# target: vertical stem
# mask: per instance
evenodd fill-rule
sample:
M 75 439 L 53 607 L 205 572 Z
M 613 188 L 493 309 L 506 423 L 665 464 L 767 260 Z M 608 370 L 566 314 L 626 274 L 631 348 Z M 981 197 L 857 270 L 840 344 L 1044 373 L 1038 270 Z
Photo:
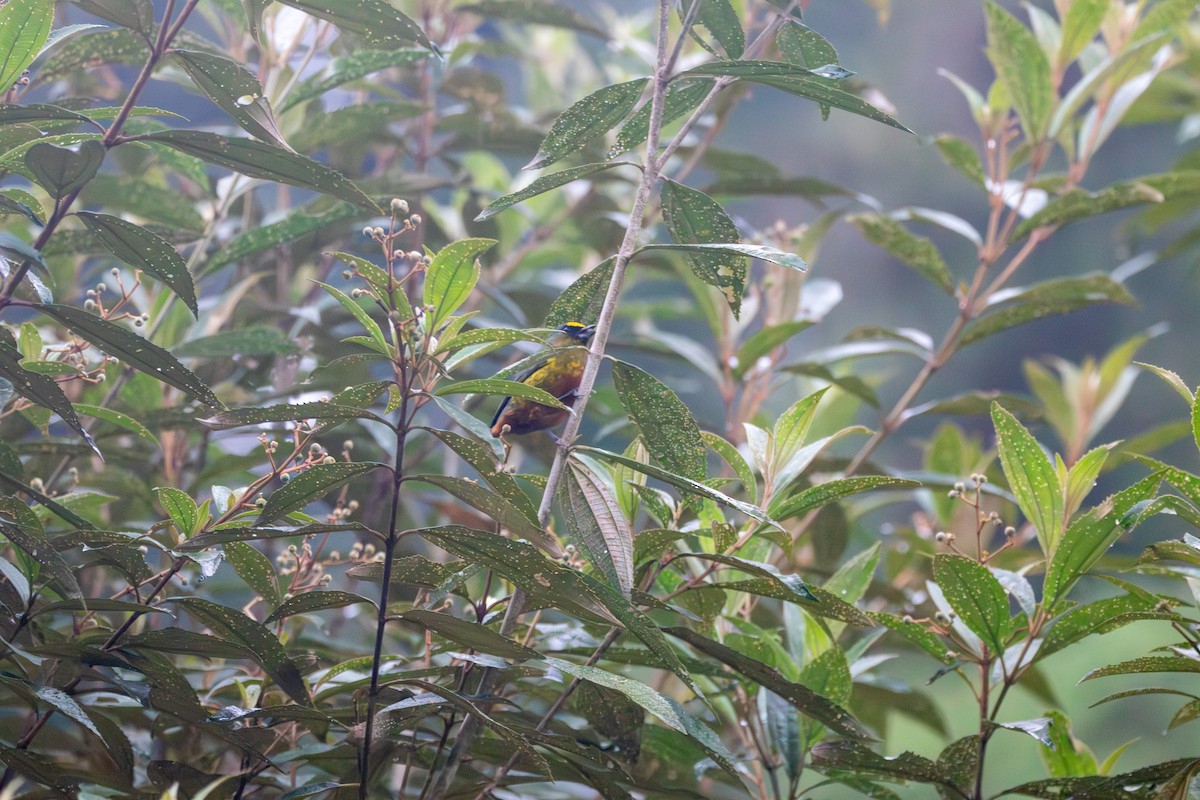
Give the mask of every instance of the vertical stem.
M 645 222 L 646 209 L 660 174 L 662 163 L 658 156 L 663 115 L 664 96 L 668 84 L 671 58 L 667 48 L 672 0 L 659 0 L 657 51 L 651 98 L 651 108 L 643 173 L 634 201 L 624 236 L 615 259 L 612 277 L 605 296 L 572 412 L 560 440 L 538 511 L 539 524 L 545 526 L 549 520 L 554 497 L 564 474 L 570 446 L 578 435 L 581 422 L 599 371 L 616 312 L 618 300 L 628 264 L 633 254 Z M 474 716 L 464 721 L 447 760 L 432 787 L 429 796 L 433 800 L 443 800 L 461 764 L 481 731 L 481 725 Z M 525 593 L 516 589 L 506 610 L 500 631 L 504 635 L 511 633 L 524 609 Z M 477 695 L 486 696 L 491 692 L 498 677 L 498 670 L 487 668 L 481 676 Z
M 982 788 L 984 769 L 987 746 L 993 729 L 989 724 L 989 700 L 991 661 L 986 644 L 983 650 L 983 657 L 980 664 L 980 677 L 981 685 L 979 695 L 979 741 L 975 774 L 975 783 L 972 795 L 972 800 L 983 800 Z

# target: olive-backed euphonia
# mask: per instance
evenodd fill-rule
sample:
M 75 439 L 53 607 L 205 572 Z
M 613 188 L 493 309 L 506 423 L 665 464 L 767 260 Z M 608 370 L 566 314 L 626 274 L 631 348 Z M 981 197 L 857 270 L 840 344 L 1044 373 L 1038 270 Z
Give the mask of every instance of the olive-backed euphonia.
M 587 346 L 595 332 L 595 326 L 568 321 L 547 339 L 546 359 L 515 376 L 512 380 L 545 390 L 569 408 L 573 405 L 587 361 Z M 540 404 L 528 399 L 508 397 L 501 402 L 492 423 L 491 433 L 497 437 L 504 435 L 520 435 L 555 427 L 567 419 L 569 411 Z

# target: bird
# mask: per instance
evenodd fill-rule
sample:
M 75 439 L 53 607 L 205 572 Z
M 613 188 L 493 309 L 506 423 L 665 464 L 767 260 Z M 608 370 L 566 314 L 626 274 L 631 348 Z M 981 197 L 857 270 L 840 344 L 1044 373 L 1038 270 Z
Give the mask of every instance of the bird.
M 586 347 L 595 333 L 595 325 L 588 325 L 578 322 L 567 322 L 558 328 L 547 340 L 548 347 L 545 360 L 519 373 L 512 380 L 545 390 L 569 408 L 573 406 L 587 361 Z M 509 396 L 502 401 L 492 421 L 491 434 L 499 439 L 507 435 L 522 435 L 555 427 L 566 420 L 570 411 L 540 404 L 531 400 Z

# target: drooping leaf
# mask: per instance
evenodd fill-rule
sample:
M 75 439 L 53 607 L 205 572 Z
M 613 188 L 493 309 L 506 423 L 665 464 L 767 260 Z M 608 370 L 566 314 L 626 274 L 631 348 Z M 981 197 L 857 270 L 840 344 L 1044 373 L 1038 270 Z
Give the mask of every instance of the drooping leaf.
M 250 177 L 272 182 L 279 182 L 334 196 L 360 207 L 375 210 L 378 206 L 355 185 L 340 173 L 294 152 L 258 140 L 231 138 L 208 132 L 191 130 L 170 130 L 145 135 L 139 140 L 164 145 L 207 162 L 228 168 Z
M 223 547 L 226 558 L 245 584 L 271 605 L 278 605 L 282 599 L 278 578 L 272 561 L 251 545 L 239 541 L 226 543 Z
M 506 659 L 518 661 L 541 658 L 541 654 L 533 649 L 522 645 L 482 624 L 473 623 L 459 617 L 424 609 L 412 609 L 398 615 L 398 618 L 415 624 L 432 631 L 452 641 L 470 648 Z
M 912 234 L 897 221 L 881 214 L 859 214 L 848 218 L 869 242 L 883 249 L 922 276 L 948 293 L 953 293 L 954 283 L 949 269 L 935 246 L 929 239 Z
M 774 87 L 783 91 L 815 101 L 822 106 L 841 109 L 910 133 L 909 129 L 886 113 L 835 85 L 819 70 L 810 70 L 785 62 L 763 61 L 713 61 L 678 74 L 677 78 L 699 76 L 729 76 Z M 843 69 L 837 75 L 847 74 Z
M 488 532 L 455 526 L 421 530 L 421 535 L 443 549 L 493 569 L 506 579 L 530 592 L 551 592 L 560 608 L 569 611 L 573 608 L 586 609 L 586 603 L 601 607 L 636 636 L 656 655 L 659 660 L 699 696 L 703 696 L 655 623 L 635 607 L 618 590 L 547 557 L 530 544 L 507 539 Z
M 838 55 L 834 47 L 820 34 L 800 22 L 790 20 L 781 25 L 776 33 L 776 43 L 782 56 L 788 61 L 806 69 L 813 70 L 822 66 L 839 63 Z
M 146 229 L 117 217 L 92 212 L 80 211 L 75 214 L 107 250 L 117 259 L 131 268 L 141 270 L 161 280 L 177 294 L 194 314 L 198 316 L 197 300 L 193 281 L 183 258 L 170 243 Z
M 740 59 L 745 51 L 745 35 L 737 12 L 728 0 L 692 0 L 701 4 L 697 14 L 696 23 L 705 27 L 721 46 L 729 58 Z
M 1037 228 L 1045 226 L 1061 226 L 1097 215 L 1144 204 L 1161 203 L 1168 200 L 1195 197 L 1200 190 L 1200 172 L 1186 170 L 1167 174 L 1144 176 L 1140 178 L 1116 183 L 1096 193 L 1075 189 L 1051 200 L 1039 211 L 1021 222 L 1013 232 L 1014 241 L 1023 238 Z
M 194 396 L 205 404 L 220 409 L 223 405 L 210 388 L 167 351 L 125 328 L 76 307 L 54 304 L 33 304 L 34 308 L 55 319 L 104 351 L 156 379 Z
M 816 603 L 817 599 L 807 584 L 799 575 L 783 573 L 773 565 L 733 555 L 701 553 L 680 553 L 675 558 L 693 558 L 715 562 L 765 579 L 777 585 L 798 599 Z
M 616 499 L 608 488 L 582 463 L 573 460 L 568 462 L 568 468 L 561 484 L 559 504 L 572 539 L 580 544 L 599 573 L 629 597 L 633 587 L 633 532 Z
M 371 462 L 340 462 L 331 464 L 321 463 L 313 466 L 295 476 L 286 484 L 269 495 L 256 522 L 256 526 L 263 526 L 322 497 L 359 476 L 387 465 Z
M 602 136 L 629 115 L 648 84 L 648 79 L 642 78 L 604 87 L 575 103 L 556 119 L 543 141 L 536 156 L 525 168 L 536 169 L 545 167 L 582 149 L 589 143 Z
M 370 604 L 374 601 L 360 595 L 343 591 L 327 590 L 316 590 L 302 593 L 286 599 L 281 603 L 263 620 L 266 625 L 293 616 L 358 604 Z
M 707 98 L 714 88 L 714 82 L 710 79 L 692 79 L 671 82 L 664 94 L 662 105 L 662 124 L 666 125 L 693 111 Z M 610 158 L 633 149 L 647 141 L 652 108 L 650 103 L 645 103 L 632 114 L 623 124 L 615 137 L 614 144 L 607 154 Z
M 367 419 L 386 424 L 390 424 L 374 413 L 366 409 L 329 402 L 317 402 L 295 404 L 282 404 L 270 406 L 235 409 L 223 411 L 213 416 L 196 420 L 211 430 L 226 430 L 251 425 L 260 425 L 265 423 L 314 419 L 324 425 L 350 419 Z
M 65 597 L 76 598 L 83 596 L 74 573 L 68 563 L 50 544 L 46 539 L 35 536 L 19 526 L 0 521 L 0 533 L 14 546 L 39 565 L 41 571 L 55 584 L 55 589 Z
M 517 536 L 532 542 L 545 550 L 556 551 L 556 547 L 545 531 L 520 508 L 516 507 L 502 495 L 472 479 L 441 475 L 412 475 L 408 479 L 437 486 L 498 522 Z
M 566 409 L 564 404 L 546 391 L 524 383 L 491 378 L 461 381 L 445 385 L 437 390 L 437 395 L 442 396 L 457 394 L 479 394 L 517 397 L 530 400 L 553 408 Z
M 235 541 L 256 541 L 280 538 L 295 538 L 299 540 L 315 534 L 343 532 L 369 536 L 381 542 L 384 536 L 358 523 L 311 523 L 305 526 L 294 528 L 247 527 L 236 527 L 220 528 L 200 534 L 180 543 L 176 549 L 182 552 L 193 552 Z
M 258 79 L 242 66 L 231 60 L 205 52 L 173 48 L 170 55 L 188 74 L 199 89 L 211 100 L 234 119 L 242 128 L 255 137 L 291 150 L 279 130 L 270 104 Z
M 297 355 L 301 349 L 281 331 L 277 328 L 255 325 L 249 327 L 225 331 L 184 342 L 173 349 L 174 354 L 179 357 L 192 357 L 222 359 L 244 356 L 282 356 Z
M 872 776 L 945 786 L 961 797 L 967 797 L 965 788 L 957 785 L 948 771 L 934 762 L 911 752 L 905 752 L 895 756 L 886 758 L 869 750 L 859 743 L 847 740 L 822 742 L 812 749 L 812 763 L 819 770 L 848 770 L 859 776 Z
M 672 241 L 678 244 L 740 243 L 741 236 L 734 222 L 719 204 L 702 192 L 666 179 L 661 190 L 663 218 Z M 685 251 L 685 256 L 695 275 L 705 282 L 721 290 L 735 315 L 739 315 L 747 268 L 746 258 L 734 252 Z
M 921 485 L 918 481 L 882 476 L 857 476 L 837 479 L 810 487 L 788 497 L 771 509 L 774 518 L 782 520 L 803 515 L 849 496 L 874 489 L 901 489 L 916 488 Z
M 233 639 L 237 643 L 247 648 L 254 659 L 288 695 L 300 705 L 311 707 L 312 701 L 303 678 L 295 664 L 289 657 L 277 638 L 264 626 L 238 611 L 198 597 L 174 597 L 164 601 L 182 607 L 218 632 Z
M 639 247 L 633 255 L 660 250 L 667 250 L 691 253 L 727 256 L 732 255 L 739 255 L 770 262 L 785 267 L 803 272 L 807 272 L 807 266 L 799 256 L 769 246 L 729 243 L 693 244 L 665 243 L 663 244 L 649 244 Z
M 550 667 L 571 676 L 621 693 L 672 728 L 688 737 L 699 746 L 720 766 L 731 773 L 736 774 L 733 758 L 716 733 L 682 709 L 679 704 L 644 683 L 592 666 L 576 664 L 559 658 L 547 657 L 543 661 Z
M 707 638 L 687 628 L 673 627 L 666 629 L 668 633 L 684 641 L 704 654 L 726 665 L 791 703 L 801 713 L 818 721 L 835 733 L 853 740 L 872 740 L 871 735 L 845 709 L 802 684 L 789 681 L 776 669 L 720 643 Z
M 961 339 L 962 346 L 979 341 L 989 336 L 1038 319 L 1063 314 L 1100 303 L 1116 303 L 1136 306 L 1136 300 L 1124 286 L 1105 274 L 1098 273 L 1093 275 L 1049 280 L 1023 289 L 1013 289 L 994 296 L 991 305 L 1004 306 L 988 312 L 968 325 Z
M 84 427 L 73 406 L 56 381 L 49 377 L 23 368 L 20 363 L 19 352 L 0 342 L 0 378 L 8 382 L 12 390 L 39 406 L 49 409 L 55 413 L 99 455 L 99 450 L 90 434 Z
M 577 446 L 578 452 L 589 454 L 607 461 L 623 465 L 669 484 L 683 491 L 692 493 L 726 506 L 733 508 L 754 519 L 777 528 L 779 524 L 757 507 L 745 502 L 737 500 L 709 487 L 705 484 L 657 467 L 651 464 L 646 464 L 609 451 L 585 446 Z
M 427 269 L 424 286 L 424 304 L 432 309 L 427 324 L 430 330 L 437 331 L 441 323 L 451 316 L 456 309 L 466 301 L 479 278 L 478 256 L 495 245 L 497 240 L 477 238 L 456 241 L 441 249 L 433 258 Z

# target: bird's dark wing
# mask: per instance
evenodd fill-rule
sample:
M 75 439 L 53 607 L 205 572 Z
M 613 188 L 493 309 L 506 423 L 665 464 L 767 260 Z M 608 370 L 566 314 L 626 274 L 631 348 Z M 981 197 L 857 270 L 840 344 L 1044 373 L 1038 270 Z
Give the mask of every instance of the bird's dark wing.
M 508 379 L 514 382 L 523 383 L 527 381 L 535 372 L 544 367 L 549 360 L 551 354 L 547 353 L 546 358 L 530 366 Z M 503 399 L 496 411 L 490 427 L 494 427 L 499 422 L 500 418 L 511 401 L 513 397 L 509 396 Z

